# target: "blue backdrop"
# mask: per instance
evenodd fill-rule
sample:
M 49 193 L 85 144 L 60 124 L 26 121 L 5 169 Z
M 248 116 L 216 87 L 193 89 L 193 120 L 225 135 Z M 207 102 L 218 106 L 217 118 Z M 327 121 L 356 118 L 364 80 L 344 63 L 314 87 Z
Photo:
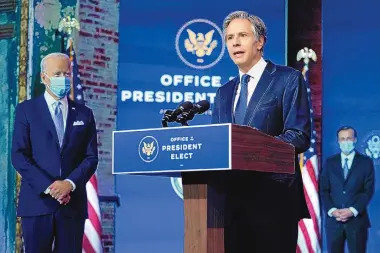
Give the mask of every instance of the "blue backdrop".
M 205 99 L 212 103 L 217 88 L 231 77 L 237 75 L 238 70 L 230 60 L 222 38 L 221 30 L 223 20 L 228 13 L 237 10 L 245 10 L 260 16 L 268 26 L 268 42 L 265 49 L 265 57 L 279 64 L 286 64 L 286 0 L 267 0 L 215 1 L 195 0 L 189 1 L 167 0 L 131 0 L 129 1 L 120 1 L 120 10 L 119 33 L 120 37 L 119 54 L 118 105 L 117 130 L 161 127 L 162 112 L 176 107 L 178 103 L 188 100 L 194 102 Z M 116 177 L 116 190 L 121 196 L 121 206 L 116 213 L 116 252 L 150 253 L 180 253 L 183 249 L 183 201 L 176 193 L 169 178 L 121 175 Z M 210 120 L 210 114 L 196 118 L 191 124 L 207 124 Z M 208 45 L 202 50 L 193 50 L 197 41 Z
M 380 183 L 379 179 L 380 169 L 380 159 L 378 155 L 380 150 L 380 88 L 378 78 L 378 70 L 380 55 L 380 25 L 378 14 L 380 7 L 380 2 L 375 0 L 364 0 L 354 4 L 348 4 L 345 0 L 323 1 L 323 104 L 323 128 L 322 132 L 323 146 L 323 159 L 339 151 L 336 141 L 336 130 L 342 125 L 349 124 L 358 130 L 358 150 L 372 157 L 376 166 L 376 190 L 369 209 L 369 213 L 372 224 L 368 244 L 368 253 L 378 253 L 380 249 Z

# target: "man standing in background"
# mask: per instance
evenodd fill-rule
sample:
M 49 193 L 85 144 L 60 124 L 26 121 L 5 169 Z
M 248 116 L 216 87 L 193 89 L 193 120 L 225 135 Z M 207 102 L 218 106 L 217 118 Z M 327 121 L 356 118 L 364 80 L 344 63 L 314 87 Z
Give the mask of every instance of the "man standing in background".
M 87 216 L 87 203 L 86 184 L 94 173 L 98 163 L 97 136 L 95 121 L 92 110 L 83 105 L 70 101 L 67 97 L 70 89 L 71 79 L 70 61 L 67 55 L 59 53 L 53 53 L 44 57 L 41 62 L 41 79 L 47 89 L 43 95 L 23 102 L 17 105 L 15 116 L 12 150 L 12 164 L 22 177 L 19 198 L 17 214 L 21 219 L 25 253 L 51 253 L 54 240 L 54 252 L 63 253 L 81 253 L 85 220 Z
M 357 134 L 355 129 L 349 126 L 344 126 L 337 130 L 337 139 L 341 152 L 327 159 L 324 166 L 320 180 L 320 191 L 324 209 L 327 214 L 326 225 L 327 244 L 329 253 L 344 253 L 345 240 L 347 242 L 348 248 L 350 253 L 365 253 L 366 249 L 368 234 L 368 229 L 370 226 L 370 222 L 367 211 L 367 207 L 371 199 L 374 192 L 374 168 L 373 161 L 368 157 L 361 154 L 355 150 L 355 145 L 357 141 Z

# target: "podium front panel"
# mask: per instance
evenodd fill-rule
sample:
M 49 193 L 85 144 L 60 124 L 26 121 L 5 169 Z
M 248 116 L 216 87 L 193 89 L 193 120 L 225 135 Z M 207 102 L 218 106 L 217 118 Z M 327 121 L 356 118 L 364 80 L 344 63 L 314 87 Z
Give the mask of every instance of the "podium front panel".
M 231 168 L 230 146 L 231 124 L 218 124 L 216 125 L 210 125 L 179 127 L 136 130 L 113 131 L 113 174 L 133 174 L 169 176 L 173 177 L 177 171 L 179 176 L 181 172 L 194 171 L 227 170 Z

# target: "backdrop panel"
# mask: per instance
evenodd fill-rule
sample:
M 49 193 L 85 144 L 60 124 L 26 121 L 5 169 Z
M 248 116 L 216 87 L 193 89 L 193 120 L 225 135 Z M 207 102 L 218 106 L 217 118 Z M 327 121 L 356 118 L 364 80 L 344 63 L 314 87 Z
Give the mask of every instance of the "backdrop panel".
M 163 0 L 133 0 L 120 2 L 119 34 L 120 38 L 117 130 L 161 127 L 162 113 L 167 109 L 176 108 L 178 104 L 186 100 L 193 102 L 206 99 L 213 103 L 216 89 L 231 77 L 237 75 L 238 70 L 230 60 L 222 38 L 222 23 L 225 16 L 230 12 L 237 10 L 245 10 L 262 17 L 268 28 L 268 42 L 265 48 L 265 57 L 279 64 L 285 64 L 286 54 L 286 0 L 261 0 L 223 1 L 199 0 L 185 1 Z M 183 202 L 181 198 L 181 181 L 168 178 L 120 175 L 116 177 L 116 188 L 121 197 L 121 206 L 116 213 L 116 252 L 146 253 L 151 252 L 180 253 L 183 249 Z M 197 117 L 191 124 L 206 124 L 210 122 L 210 111 L 207 115 Z M 197 42 L 203 42 L 204 47 L 196 48 Z
M 370 218 L 372 223 L 368 245 L 368 253 L 378 253 L 380 248 L 380 204 L 380 159 L 379 155 L 380 147 L 380 88 L 378 78 L 378 62 L 380 58 L 380 25 L 378 14 L 380 7 L 380 2 L 375 0 L 365 0 L 352 5 L 343 0 L 323 1 L 323 121 L 322 137 L 323 141 L 323 161 L 329 156 L 339 151 L 336 141 L 336 130 L 342 125 L 349 124 L 358 130 L 358 150 L 372 157 L 376 166 L 376 191 L 369 209 Z M 326 250 L 326 242 L 323 246 Z

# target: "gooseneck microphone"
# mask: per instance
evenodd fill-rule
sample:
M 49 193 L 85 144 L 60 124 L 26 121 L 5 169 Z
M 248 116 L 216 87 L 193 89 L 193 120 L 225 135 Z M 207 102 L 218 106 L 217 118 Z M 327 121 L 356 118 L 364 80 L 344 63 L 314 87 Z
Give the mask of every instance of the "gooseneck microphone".
M 162 119 L 162 125 L 163 127 L 167 127 L 168 126 L 168 122 L 178 122 L 177 119 L 178 115 L 180 115 L 185 112 L 189 111 L 193 108 L 193 104 L 191 102 L 187 101 L 186 101 L 182 103 L 173 111 L 171 110 L 167 110 L 164 114 L 163 118 Z
M 206 100 L 202 100 L 193 105 L 193 108 L 187 111 L 182 112 L 180 116 L 176 119 L 176 122 L 180 123 L 183 125 L 188 126 L 187 121 L 192 120 L 196 114 L 202 114 L 208 110 L 209 110 L 210 106 L 210 103 Z

